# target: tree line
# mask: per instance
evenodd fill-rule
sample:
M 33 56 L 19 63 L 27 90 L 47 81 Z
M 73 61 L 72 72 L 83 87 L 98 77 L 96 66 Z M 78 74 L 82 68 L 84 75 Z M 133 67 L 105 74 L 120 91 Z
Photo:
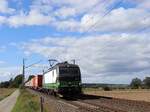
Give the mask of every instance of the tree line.
M 21 75 L 17 75 L 14 79 L 12 78 L 8 81 L 1 82 L 0 84 L 0 88 L 19 88 L 19 87 L 22 83 L 23 76 L 20 74 Z
M 144 89 L 150 89 L 150 77 L 147 77 L 143 80 L 139 79 L 141 78 L 136 78 L 132 79 L 131 84 L 130 82 L 130 87 L 133 89 L 141 89 L 139 88 Z
M 147 77 L 143 80 L 139 79 L 141 78 L 136 78 L 132 79 L 131 83 L 130 84 L 127 88 L 128 90 L 128 88 L 135 89 L 150 89 L 150 77 Z M 17 75 L 13 80 L 12 77 L 9 81 L 1 82 L 0 84 L 0 88 L 16 88 L 20 87 L 20 86 L 22 83 L 23 76 L 24 75 L 21 74 Z M 34 75 L 30 75 L 32 76 L 29 76 L 28 80 L 29 80 L 34 77 Z M 107 85 L 105 89 L 108 89 Z
M 0 83 L 0 88 L 19 88 L 21 86 L 23 78 L 23 76 L 24 75 L 20 74 L 18 75 L 13 79 L 12 77 L 9 81 L 6 81 Z M 29 77 L 27 81 L 28 81 L 34 77 L 34 75 L 33 75 L 29 76 Z

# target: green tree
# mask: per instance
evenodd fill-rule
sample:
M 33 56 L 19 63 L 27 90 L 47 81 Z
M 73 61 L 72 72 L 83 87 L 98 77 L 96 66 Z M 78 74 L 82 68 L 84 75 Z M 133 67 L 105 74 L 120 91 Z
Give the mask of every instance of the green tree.
M 150 89 L 150 77 L 146 77 L 143 81 L 144 87 L 145 87 Z
M 21 74 L 15 77 L 11 86 L 17 88 L 22 84 L 22 82 L 23 76 Z
M 34 75 L 30 75 L 27 81 L 31 80 L 34 76 L 35 77 Z
M 13 79 L 12 77 L 9 81 L 9 87 L 11 88 L 13 83 Z
M 10 84 L 9 85 L 9 81 L 4 81 L 6 82 L 1 82 L 0 84 L 0 88 L 8 88 Z
M 132 79 L 132 80 L 130 85 L 132 89 L 140 89 L 138 88 L 142 87 L 142 83 L 141 79 L 137 78 L 136 78 Z

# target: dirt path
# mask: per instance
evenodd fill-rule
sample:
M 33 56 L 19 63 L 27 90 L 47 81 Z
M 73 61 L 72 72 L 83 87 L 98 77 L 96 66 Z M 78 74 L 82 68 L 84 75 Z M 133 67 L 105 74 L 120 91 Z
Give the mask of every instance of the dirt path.
M 0 112 L 11 112 L 11 111 L 13 108 L 17 100 L 17 96 L 18 97 L 20 93 L 19 90 L 17 90 L 13 93 L 11 93 L 13 94 L 9 96 L 0 102 Z

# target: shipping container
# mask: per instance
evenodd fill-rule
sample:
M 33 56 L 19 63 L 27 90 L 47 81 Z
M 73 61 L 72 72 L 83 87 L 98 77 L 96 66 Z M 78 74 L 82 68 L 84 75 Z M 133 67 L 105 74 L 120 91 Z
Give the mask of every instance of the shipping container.
M 42 75 L 39 75 L 35 76 L 35 77 L 31 79 L 31 86 L 35 89 L 41 88 L 42 86 L 42 80 L 43 76 Z

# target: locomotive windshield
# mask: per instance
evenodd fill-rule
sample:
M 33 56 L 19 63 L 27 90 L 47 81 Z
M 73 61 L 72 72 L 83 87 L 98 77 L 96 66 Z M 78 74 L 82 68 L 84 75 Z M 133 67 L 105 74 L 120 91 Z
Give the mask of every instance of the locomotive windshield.
M 59 80 L 64 81 L 64 80 L 67 81 L 80 81 L 81 79 L 80 72 L 79 68 L 75 67 L 77 68 L 73 67 L 75 68 L 71 67 L 61 67 L 59 70 Z
M 79 75 L 79 68 L 68 67 L 64 68 L 66 67 L 62 67 L 61 69 L 60 67 L 59 73 L 60 75 L 64 75 L 75 76 Z

